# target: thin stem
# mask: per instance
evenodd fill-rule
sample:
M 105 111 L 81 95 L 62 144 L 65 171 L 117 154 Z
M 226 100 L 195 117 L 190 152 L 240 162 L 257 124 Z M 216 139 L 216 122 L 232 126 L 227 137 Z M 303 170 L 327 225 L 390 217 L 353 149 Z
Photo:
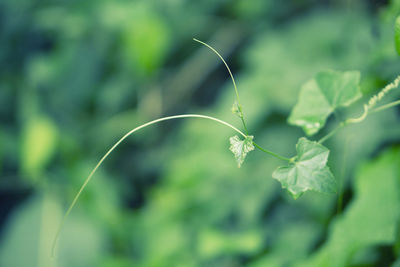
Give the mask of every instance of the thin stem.
M 207 47 L 211 50 L 221 59 L 228 71 L 232 81 L 234 88 L 236 96 L 237 103 L 239 107 L 240 117 L 246 133 L 248 136 L 248 131 L 245 122 L 242 107 L 240 101 L 239 95 L 236 83 L 233 75 L 228 65 L 222 56 L 212 47 L 206 43 L 194 38 L 193 39 L 193 40 Z
M 362 122 L 367 116 L 369 112 L 367 104 L 363 106 L 364 110 L 363 112 L 359 117 L 355 118 L 350 118 L 344 121 L 340 122 L 338 126 L 337 126 L 330 132 L 319 140 L 318 143 L 322 144 L 324 142 L 330 138 L 334 135 L 342 128 L 349 124 L 358 123 Z
M 367 105 L 364 105 L 364 111 L 362 115 L 360 117 L 347 119 L 346 121 L 342 122 L 335 128 L 325 136 L 321 138 L 318 142 L 321 143 L 325 142 L 328 139 L 334 135 L 339 130 L 349 124 L 358 123 L 362 122 L 367 116 L 368 114 L 382 111 L 398 105 L 400 105 L 400 99 L 396 101 L 392 102 L 374 109 L 370 110 Z
M 231 71 L 228 65 L 222 56 L 212 47 L 206 43 L 194 38 L 193 39 L 193 40 L 207 47 L 213 51 L 222 61 L 226 67 L 232 80 L 234 87 L 236 95 L 237 100 L 239 105 L 240 105 L 240 101 L 238 91 L 235 80 Z
M 364 107 L 364 110 L 361 116 L 357 118 L 350 118 L 345 121 L 345 124 L 358 123 L 362 122 L 367 116 L 369 112 L 369 110 L 368 105 L 364 104 L 363 109 Z
M 334 129 L 325 136 L 321 138 L 318 142 L 321 143 L 325 142 L 328 139 L 334 135 L 339 130 L 349 124 L 358 123 L 362 122 L 367 116 L 368 114 L 373 113 L 379 112 L 390 108 L 395 106 L 400 105 L 400 100 L 398 100 L 384 105 L 377 108 L 372 109 L 368 109 L 368 105 L 364 105 L 364 111 L 362 115 L 360 117 L 347 119 L 346 121 L 342 122 Z
M 387 85 L 377 94 L 371 97 L 367 104 L 364 104 L 363 108 L 363 112 L 361 116 L 357 118 L 350 118 L 341 123 L 334 129 L 325 136 L 321 138 L 318 142 L 322 143 L 334 135 L 340 129 L 349 124 L 358 123 L 362 122 L 367 117 L 369 113 L 379 112 L 400 104 L 400 100 L 396 101 L 390 103 L 377 108 L 373 108 L 388 92 L 396 88 L 400 85 L 400 74 L 394 81 Z
M 330 138 L 334 135 L 342 128 L 348 124 L 346 122 L 342 122 L 330 132 L 319 140 L 318 143 L 322 144 L 324 142 Z
M 62 220 L 56 233 L 55 239 L 53 240 L 52 251 L 52 256 L 54 256 L 55 248 L 61 231 L 66 219 L 75 205 L 76 205 L 77 201 L 85 188 L 97 170 L 102 164 L 107 157 L 111 154 L 118 145 L 128 137 L 137 131 L 153 124 L 163 121 L 175 119 L 188 118 L 201 118 L 215 121 L 219 123 L 229 127 L 246 138 L 246 135 L 242 132 L 232 125 L 226 122 L 216 118 L 209 116 L 202 115 L 196 114 L 185 114 L 183 115 L 178 115 L 165 117 L 161 118 L 148 122 L 133 129 L 126 134 L 115 143 L 106 153 L 100 160 L 94 168 L 86 179 L 73 200 L 66 212 Z
M 266 153 L 279 159 L 287 161 L 291 161 L 291 159 L 280 155 L 273 152 L 264 148 L 263 148 L 259 145 L 253 141 L 253 145 L 259 149 L 260 150 Z
M 246 135 L 249 135 L 249 132 L 248 132 L 246 124 L 244 118 L 243 113 L 241 110 L 241 114 L 240 118 L 242 122 Z M 241 109 L 242 111 L 242 108 Z
M 370 113 L 374 113 L 377 112 L 382 111 L 395 106 L 400 105 L 400 100 L 398 100 L 393 102 L 392 102 L 381 106 L 370 111 Z
M 236 83 L 233 75 L 228 65 L 224 59 L 220 54 L 218 51 L 217 51 L 211 46 L 204 42 L 197 39 L 193 38 L 193 40 L 207 47 L 215 53 L 221 60 L 224 64 L 229 73 L 230 76 L 233 84 L 236 96 L 236 99 L 239 110 L 240 115 L 239 116 L 242 122 L 246 135 L 249 135 L 246 124 L 244 118 L 242 107 L 240 101 L 239 95 Z M 264 152 L 282 160 L 290 161 L 290 159 L 286 158 L 266 149 L 263 148 L 254 142 L 252 143 L 259 149 Z

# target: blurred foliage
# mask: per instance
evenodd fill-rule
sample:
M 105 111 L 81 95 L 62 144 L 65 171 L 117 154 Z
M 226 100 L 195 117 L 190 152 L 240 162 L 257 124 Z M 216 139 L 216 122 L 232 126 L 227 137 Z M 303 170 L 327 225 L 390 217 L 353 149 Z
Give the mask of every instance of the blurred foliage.
M 167 115 L 194 112 L 218 117 L 239 126 L 240 122 L 230 111 L 234 98 L 234 91 L 223 64 L 209 50 L 192 41 L 193 36 L 210 43 L 227 59 L 236 77 L 248 127 L 256 142 L 288 157 L 294 155 L 296 140 L 303 135 L 301 129 L 287 125 L 287 119 L 298 98 L 300 86 L 320 71 L 331 69 L 341 71 L 360 70 L 363 97 L 354 108 L 337 110 L 335 115 L 341 118 L 360 114 L 362 103 L 372 94 L 399 75 L 400 63 L 395 46 L 395 22 L 400 12 L 400 1 L 294 0 L 287 1 L 237 0 L 225 1 L 145 0 L 51 1 L 2 0 L 0 8 L 0 266 L 99 266 L 103 267 L 148 266 L 400 266 L 400 197 L 399 108 L 371 115 L 364 123 L 345 128 L 325 144 L 331 150 L 329 166 L 341 186 L 338 195 L 307 193 L 294 201 L 272 177 L 272 172 L 281 162 L 256 151 L 247 155 L 245 164 L 239 169 L 229 149 L 231 130 L 208 121 L 193 119 L 166 122 L 144 130 L 126 140 L 103 165 L 85 191 L 67 221 L 60 237 L 55 260 L 50 257 L 51 243 L 63 213 L 87 175 L 108 148 L 127 131 L 149 120 Z M 335 126 L 335 119 L 330 118 L 315 140 Z M 399 89 L 388 95 L 387 101 L 400 98 Z

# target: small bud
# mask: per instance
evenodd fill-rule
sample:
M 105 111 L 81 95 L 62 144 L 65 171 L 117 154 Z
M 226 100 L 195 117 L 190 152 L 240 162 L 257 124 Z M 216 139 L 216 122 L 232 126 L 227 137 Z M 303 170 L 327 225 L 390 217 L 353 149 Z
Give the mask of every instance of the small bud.
M 238 101 L 235 101 L 232 106 L 231 110 L 233 114 L 239 116 L 237 117 L 242 118 L 241 108 L 237 102 Z

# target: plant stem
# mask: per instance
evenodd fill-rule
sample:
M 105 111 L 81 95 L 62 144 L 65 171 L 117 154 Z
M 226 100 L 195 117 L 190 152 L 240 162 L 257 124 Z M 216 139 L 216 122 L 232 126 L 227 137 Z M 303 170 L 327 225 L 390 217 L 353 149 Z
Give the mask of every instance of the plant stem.
M 242 122 L 246 135 L 249 135 L 249 133 L 247 129 L 245 121 L 243 116 L 243 112 L 241 112 L 241 114 L 240 118 Z
M 342 128 L 349 124 L 358 123 L 362 122 L 367 116 L 368 114 L 383 111 L 390 108 L 395 106 L 400 105 L 400 99 L 396 101 L 392 102 L 376 108 L 369 110 L 367 106 L 368 105 L 364 105 L 364 111 L 362 115 L 360 117 L 347 119 L 347 120 L 342 122 L 335 128 L 330 132 L 319 140 L 318 143 L 322 143 L 324 142 L 335 134 Z
M 319 140 L 318 143 L 322 144 L 324 142 L 330 138 L 334 135 L 342 128 L 348 124 L 346 122 L 342 122 L 330 132 Z
M 368 115 L 369 113 L 373 113 L 377 112 L 382 111 L 400 104 L 400 100 L 395 101 L 382 106 L 377 108 L 374 108 L 377 102 L 378 102 L 390 91 L 398 87 L 400 83 L 400 74 L 394 81 L 388 84 L 377 94 L 371 97 L 367 104 L 363 105 L 364 110 L 361 116 L 357 118 L 350 118 L 342 122 L 335 128 L 325 136 L 321 138 L 318 142 L 322 143 L 334 135 L 339 130 L 345 126 L 349 124 L 358 123 L 362 122 Z
M 393 102 L 392 102 L 381 106 L 370 111 L 370 113 L 374 113 L 377 112 L 382 111 L 395 106 L 400 105 L 400 100 L 398 100 Z
M 218 51 L 211 46 L 204 42 L 197 39 L 193 38 L 193 40 L 207 47 L 215 53 L 221 60 L 224 64 L 229 73 L 230 76 L 233 84 L 236 96 L 236 100 L 239 108 L 239 116 L 242 122 L 246 134 L 248 137 L 249 133 L 244 119 L 244 116 L 237 87 L 234 77 L 228 65 L 224 59 Z M 259 149 L 264 152 L 282 160 L 290 161 L 290 159 L 286 158 L 266 149 L 263 148 L 254 142 L 252 143 Z
M 288 161 L 292 160 L 290 159 L 275 153 L 262 147 L 253 141 L 253 145 L 256 147 L 260 150 L 272 156 L 282 160 Z
M 236 83 L 233 75 L 228 65 L 222 56 L 212 47 L 206 43 L 194 38 L 193 39 L 193 40 L 207 47 L 211 50 L 221 59 L 229 73 L 230 76 L 233 84 L 236 96 L 237 103 L 239 107 L 240 116 L 243 126 L 245 130 L 246 135 L 248 135 L 249 134 L 247 129 L 242 108 L 240 101 L 239 95 Z
M 239 107 L 239 111 L 240 115 L 239 116 L 242 122 L 246 135 L 250 135 L 249 134 L 244 118 L 243 112 L 237 87 L 234 77 L 228 65 L 224 59 L 220 54 L 219 52 L 214 49 L 214 48 L 206 43 L 194 38 L 193 39 L 193 40 L 207 47 L 211 50 L 221 59 L 228 71 L 232 81 L 234 88 L 236 96 L 236 100 Z M 284 160 L 289 161 L 291 160 L 287 158 L 279 155 L 273 152 L 263 148 L 254 142 L 253 143 L 256 147 L 262 151 L 275 157 Z
M 232 125 L 226 122 L 216 118 L 209 116 L 202 115 L 196 114 L 184 114 L 182 115 L 178 115 L 165 117 L 154 120 L 141 125 L 133 129 L 126 134 L 115 143 L 106 153 L 100 160 L 94 168 L 86 179 L 76 195 L 73 200 L 66 212 L 62 220 L 56 233 L 55 239 L 53 240 L 52 251 L 52 256 L 54 256 L 55 249 L 57 242 L 59 236 L 66 219 L 75 205 L 76 205 L 77 201 L 85 188 L 97 170 L 102 164 L 107 157 L 111 154 L 118 145 L 128 137 L 137 131 L 151 125 L 159 122 L 164 121 L 175 119 L 188 118 L 200 118 L 205 119 L 212 120 L 229 127 L 244 137 L 248 136 L 242 132 Z
M 400 99 L 396 101 L 392 102 L 373 109 L 368 109 L 368 105 L 364 105 L 364 111 L 362 115 L 360 117 L 347 119 L 347 120 L 342 122 L 334 129 L 326 135 L 319 140 L 318 143 L 322 143 L 324 142 L 335 134 L 342 128 L 349 124 L 358 123 L 362 122 L 367 116 L 368 114 L 383 111 L 390 108 L 395 106 L 400 105 Z

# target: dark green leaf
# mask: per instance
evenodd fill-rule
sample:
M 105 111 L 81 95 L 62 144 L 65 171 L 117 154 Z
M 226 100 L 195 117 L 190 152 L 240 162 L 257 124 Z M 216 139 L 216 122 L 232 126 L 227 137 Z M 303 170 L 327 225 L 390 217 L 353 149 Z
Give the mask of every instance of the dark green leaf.
M 278 168 L 273 172 L 272 177 L 281 182 L 283 188 L 286 188 L 292 195 L 295 199 L 302 195 L 305 192 L 309 190 L 325 193 L 335 193 L 337 188 L 336 180 L 326 164 L 328 159 L 329 151 L 326 147 L 314 141 L 310 141 L 305 138 L 300 138 L 296 146 L 297 156 L 286 166 L 282 166 Z
M 356 71 L 341 72 L 335 71 L 326 71 L 317 73 L 315 77 L 304 84 L 301 89 L 298 103 L 295 106 L 288 120 L 288 123 L 302 127 L 307 135 L 312 135 L 318 132 L 325 124 L 327 118 L 334 110 L 340 107 L 348 106 L 357 100 L 362 96 L 359 86 L 360 77 L 360 73 Z

